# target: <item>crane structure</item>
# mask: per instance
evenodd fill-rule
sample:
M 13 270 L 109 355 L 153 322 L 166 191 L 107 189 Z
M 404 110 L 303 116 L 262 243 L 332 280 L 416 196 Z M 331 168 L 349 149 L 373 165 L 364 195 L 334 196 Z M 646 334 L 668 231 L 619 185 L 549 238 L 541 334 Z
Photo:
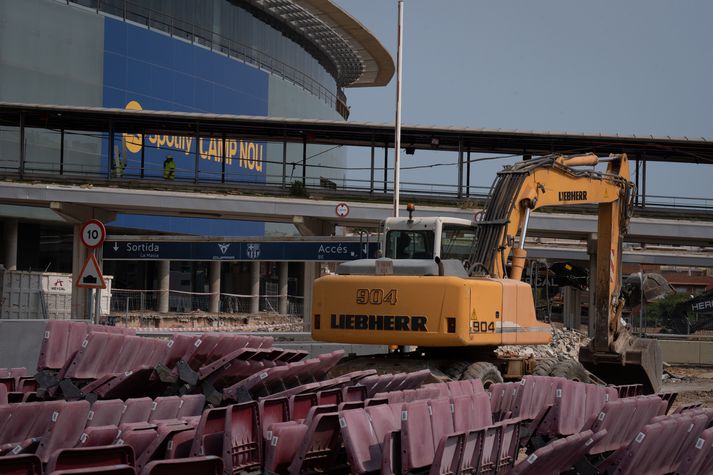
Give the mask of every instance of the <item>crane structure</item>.
M 630 221 L 634 191 L 626 155 L 620 154 L 601 159 L 593 154 L 571 156 L 552 155 L 520 162 L 498 173 L 482 218 L 473 222 L 449 218 L 413 218 L 413 206 L 409 206 L 409 218 L 390 218 L 385 221 L 382 245 L 383 258 L 341 263 L 336 274 L 322 277 L 314 282 L 312 317 L 312 336 L 316 341 L 386 345 L 402 350 L 386 359 L 439 370 L 458 379 L 478 377 L 490 383 L 536 371 L 538 363 L 532 359 L 498 358 L 494 350 L 501 345 L 544 345 L 551 341 L 552 325 L 536 318 L 531 286 L 521 280 L 527 254 L 525 245 L 530 215 L 536 209 L 554 206 L 596 205 L 598 209 L 596 272 L 590 279 L 590 288 L 595 294 L 595 308 L 589 310 L 595 329 L 591 344 L 580 352 L 580 361 L 589 371 L 605 381 L 620 384 L 641 383 L 651 393 L 659 389 L 662 371 L 661 354 L 657 341 L 634 338 L 622 321 L 621 272 L 622 242 Z M 586 380 L 587 372 L 578 369 L 569 360 L 556 374 Z M 596 171 L 599 163 L 606 163 L 606 170 Z

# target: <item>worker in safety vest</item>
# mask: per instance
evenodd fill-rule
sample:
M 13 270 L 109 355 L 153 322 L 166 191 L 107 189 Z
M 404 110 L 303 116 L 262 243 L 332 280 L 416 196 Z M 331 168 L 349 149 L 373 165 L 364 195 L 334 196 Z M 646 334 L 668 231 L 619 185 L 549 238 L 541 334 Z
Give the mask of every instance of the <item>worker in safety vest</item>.
M 165 160 L 163 163 L 163 168 L 164 170 L 163 175 L 164 179 L 171 180 L 175 180 L 175 173 L 176 165 L 171 155 L 167 155 Z

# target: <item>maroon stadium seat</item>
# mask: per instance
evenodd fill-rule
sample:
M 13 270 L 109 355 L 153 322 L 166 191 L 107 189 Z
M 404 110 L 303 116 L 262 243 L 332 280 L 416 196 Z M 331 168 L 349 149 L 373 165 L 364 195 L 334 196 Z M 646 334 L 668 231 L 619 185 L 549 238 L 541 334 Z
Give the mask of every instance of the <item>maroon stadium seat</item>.
M 23 455 L 19 455 L 0 457 L 0 473 L 4 475 L 43 475 L 41 459 L 35 455 L 31 454 L 25 454 Z
M 226 421 L 226 417 L 230 407 L 222 407 L 204 410 L 196 430 L 196 435 L 191 450 L 192 456 L 214 455 L 223 457 L 223 443 Z
M 401 427 L 402 473 L 406 473 L 429 467 L 434 459 L 435 450 L 432 433 L 433 433 L 429 411 L 429 407 L 426 401 L 415 401 L 403 405 L 401 416 Z
M 272 438 L 266 448 L 265 455 L 264 470 L 268 473 L 285 473 L 290 465 L 293 461 L 299 448 L 307 432 L 308 428 L 305 424 L 298 423 L 294 421 L 272 424 L 271 428 L 272 432 Z
M 138 422 L 145 422 L 149 419 L 153 405 L 153 401 L 147 397 L 142 398 L 137 398 L 127 399 L 125 403 L 125 407 L 119 424 Z
M 210 456 L 196 457 L 187 459 L 167 460 L 155 461 L 150 463 L 141 471 L 141 475 L 222 475 L 223 471 L 223 466 L 221 458 Z
M 524 474 L 538 475 L 543 474 L 555 474 L 568 471 L 584 454 L 589 446 L 604 435 L 604 431 L 593 436 L 592 431 L 588 430 L 577 434 L 574 434 L 562 439 L 557 439 L 538 449 L 514 467 L 513 474 Z
M 229 473 L 247 472 L 261 468 L 262 456 L 261 434 L 258 403 L 255 401 L 229 406 L 226 419 L 223 444 L 225 470 Z
M 171 434 L 170 439 L 170 443 L 167 444 L 165 456 L 166 459 L 181 458 L 187 458 L 190 456 L 190 452 L 194 438 L 197 431 L 193 428 L 180 432 Z
M 51 422 L 46 431 L 42 436 L 38 447 L 36 453 L 45 464 L 50 457 L 57 449 L 73 447 L 77 444 L 85 427 L 90 407 L 87 401 L 65 402 L 52 416 Z
M 57 450 L 50 458 L 47 464 L 45 472 L 50 473 L 56 470 L 63 470 L 96 467 L 111 465 L 134 465 L 134 453 L 132 448 L 127 445 L 122 446 L 114 445 L 85 448 L 68 448 Z
M 272 434 L 269 427 L 273 424 L 285 422 L 289 420 L 289 402 L 287 398 L 277 398 L 275 399 L 268 399 L 260 401 L 258 405 L 262 441 L 270 441 L 272 438 Z M 264 454 L 264 447 L 263 449 L 263 456 Z
M 205 404 L 205 397 L 201 394 L 197 394 L 193 395 L 185 395 L 181 397 L 181 404 L 177 416 L 179 418 L 195 416 L 199 416 L 202 414 Z
M 59 470 L 51 473 L 50 475 L 91 475 L 95 474 L 112 475 L 135 475 L 134 468 L 128 465 L 110 465 L 112 466 L 94 467 L 77 469 Z
M 117 399 L 111 400 L 103 400 L 94 402 L 88 415 L 86 426 L 88 427 L 112 425 L 119 425 L 125 406 L 124 401 Z
M 429 473 L 431 475 L 455 475 L 459 471 L 461 459 L 464 443 L 465 445 L 466 434 L 461 432 L 449 434 L 441 438 L 436 448 L 433 461 Z
M 316 414 L 309 422 L 308 428 L 292 462 L 289 467 L 290 473 L 308 473 L 323 472 L 334 468 L 337 457 L 337 450 L 341 444 L 339 418 L 336 412 Z

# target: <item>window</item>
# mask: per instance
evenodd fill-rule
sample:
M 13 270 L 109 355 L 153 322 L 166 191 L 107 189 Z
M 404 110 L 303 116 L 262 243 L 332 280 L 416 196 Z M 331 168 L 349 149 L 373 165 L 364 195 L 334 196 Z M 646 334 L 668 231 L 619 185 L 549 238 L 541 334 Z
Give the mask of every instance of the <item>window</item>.
M 469 257 L 475 237 L 475 228 L 470 226 L 451 224 L 445 224 L 442 229 L 441 248 L 440 255 L 441 259 L 457 259 L 461 261 L 466 261 Z
M 434 235 L 433 231 L 394 230 L 387 233 L 385 257 L 396 259 L 432 259 L 434 255 Z

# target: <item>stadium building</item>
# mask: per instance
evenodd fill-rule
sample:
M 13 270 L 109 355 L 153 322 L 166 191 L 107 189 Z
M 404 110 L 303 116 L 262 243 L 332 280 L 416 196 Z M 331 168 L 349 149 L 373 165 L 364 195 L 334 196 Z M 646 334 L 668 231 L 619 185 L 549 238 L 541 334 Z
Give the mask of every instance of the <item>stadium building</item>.
M 0 101 L 6 102 L 321 119 L 349 119 L 346 88 L 385 86 L 395 73 L 392 57 L 366 28 L 330 0 L 6 0 L 0 3 Z M 275 183 L 282 179 L 282 145 L 252 141 L 248 138 L 227 142 L 224 165 L 220 159 L 220 144 L 214 140 L 152 135 L 115 137 L 114 155 L 109 161 L 107 137 L 65 130 L 62 174 L 163 178 L 176 181 L 193 176 L 195 156 L 200 155 L 201 180 L 209 180 L 224 173 L 226 183 Z M 4 264 L 18 269 L 72 272 L 72 228 L 49 210 L 0 205 L 5 245 Z M 265 236 L 296 233 L 292 226 L 207 219 L 120 214 L 108 224 L 109 233 L 134 234 L 162 233 L 225 236 Z M 59 133 L 37 129 L 25 131 L 25 175 L 61 173 L 58 161 Z M 312 148 L 307 182 L 324 178 L 340 184 L 346 172 L 346 152 L 339 150 Z M 112 264 L 108 270 L 115 275 L 115 286 L 149 288 L 156 279 L 154 263 Z M 207 267 L 171 263 L 172 285 L 194 291 L 207 287 Z M 0 172 L 8 173 L 17 168 L 19 139 L 17 128 L 0 127 Z M 301 161 L 302 145 L 288 145 L 288 162 Z M 17 241 L 16 257 L 6 249 Z M 330 168 L 320 169 L 319 165 L 328 163 Z

